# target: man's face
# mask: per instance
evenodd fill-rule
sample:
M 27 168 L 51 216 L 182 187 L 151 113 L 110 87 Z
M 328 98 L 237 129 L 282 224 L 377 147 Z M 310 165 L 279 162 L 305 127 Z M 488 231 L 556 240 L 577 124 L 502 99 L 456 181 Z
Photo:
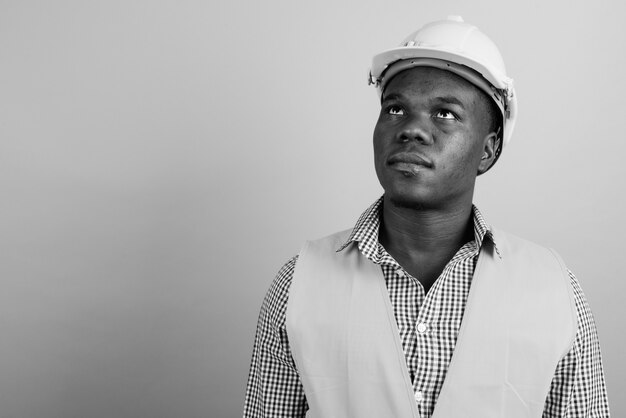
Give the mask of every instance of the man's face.
M 488 98 L 469 82 L 451 72 L 429 67 L 416 67 L 399 73 L 391 80 L 383 93 L 381 111 L 373 135 L 376 173 L 388 199 L 401 206 L 411 207 L 438 208 L 471 202 L 476 175 L 485 171 L 493 159 L 496 134 L 489 131 L 490 120 Z

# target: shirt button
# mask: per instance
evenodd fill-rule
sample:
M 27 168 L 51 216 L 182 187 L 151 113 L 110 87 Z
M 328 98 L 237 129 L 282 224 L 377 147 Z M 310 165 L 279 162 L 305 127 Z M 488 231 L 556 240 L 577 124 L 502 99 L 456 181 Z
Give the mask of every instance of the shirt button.
M 396 274 L 401 278 L 405 277 L 405 274 L 403 270 L 402 269 L 398 269 L 397 271 L 396 269 Z
M 417 326 L 417 330 L 419 334 L 423 334 L 427 331 L 427 327 L 428 328 L 426 324 L 422 322 L 420 322 Z
M 424 399 L 424 396 L 422 391 L 419 391 L 415 392 L 415 399 L 417 403 L 421 403 Z

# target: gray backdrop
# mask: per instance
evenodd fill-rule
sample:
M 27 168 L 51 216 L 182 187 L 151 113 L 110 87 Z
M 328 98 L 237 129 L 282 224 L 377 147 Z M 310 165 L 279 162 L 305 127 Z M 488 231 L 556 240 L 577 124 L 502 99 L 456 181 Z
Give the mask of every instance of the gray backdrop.
M 378 110 L 376 93 L 365 81 L 371 55 L 392 46 L 427 21 L 458 13 L 496 40 L 503 53 L 519 95 L 519 119 L 512 141 L 495 168 L 479 180 L 476 202 L 490 223 L 557 249 L 580 279 L 596 317 L 602 345 L 613 416 L 626 416 L 626 403 L 620 393 L 626 374 L 623 358 L 624 280 L 621 266 L 625 230 L 624 168 L 626 99 L 624 2 L 529 1 L 437 2 L 397 1 L 278 0 L 258 1 L 17 1 L 0 2 L 0 418 L 137 417 L 240 417 L 258 309 L 273 275 L 307 238 L 315 238 L 352 225 L 360 213 L 382 193 L 373 170 L 371 134 Z

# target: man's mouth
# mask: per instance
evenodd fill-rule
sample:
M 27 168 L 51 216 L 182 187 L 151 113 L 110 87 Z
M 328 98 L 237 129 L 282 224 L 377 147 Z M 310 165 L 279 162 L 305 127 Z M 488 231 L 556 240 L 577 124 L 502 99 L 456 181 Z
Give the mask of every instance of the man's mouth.
M 416 175 L 419 171 L 432 168 L 433 164 L 427 159 L 417 154 L 404 152 L 403 153 L 393 154 L 387 161 L 388 165 L 397 170 L 410 175 Z

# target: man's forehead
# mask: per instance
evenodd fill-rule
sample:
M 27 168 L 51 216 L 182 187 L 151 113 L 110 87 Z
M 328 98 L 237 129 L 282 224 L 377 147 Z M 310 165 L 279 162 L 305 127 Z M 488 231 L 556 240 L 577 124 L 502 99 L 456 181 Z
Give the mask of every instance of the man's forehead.
M 453 104 L 454 105 L 464 106 L 466 104 L 461 100 L 459 99 L 458 95 L 443 94 L 441 95 L 434 95 L 427 97 L 421 95 L 418 97 L 426 98 L 430 101 L 441 103 Z M 401 100 L 408 100 L 412 98 L 411 93 L 405 94 L 402 93 L 407 90 L 402 90 L 397 92 L 393 91 L 383 97 L 383 102 L 388 101 Z
M 400 99 L 407 99 L 415 96 L 416 93 L 422 95 L 427 93 L 431 94 L 439 100 L 453 103 L 462 104 L 463 99 L 474 98 L 479 89 L 463 78 L 451 72 L 431 67 L 414 67 L 401 72 L 392 78 L 388 83 L 382 96 L 383 101 L 388 100 L 393 97 Z

